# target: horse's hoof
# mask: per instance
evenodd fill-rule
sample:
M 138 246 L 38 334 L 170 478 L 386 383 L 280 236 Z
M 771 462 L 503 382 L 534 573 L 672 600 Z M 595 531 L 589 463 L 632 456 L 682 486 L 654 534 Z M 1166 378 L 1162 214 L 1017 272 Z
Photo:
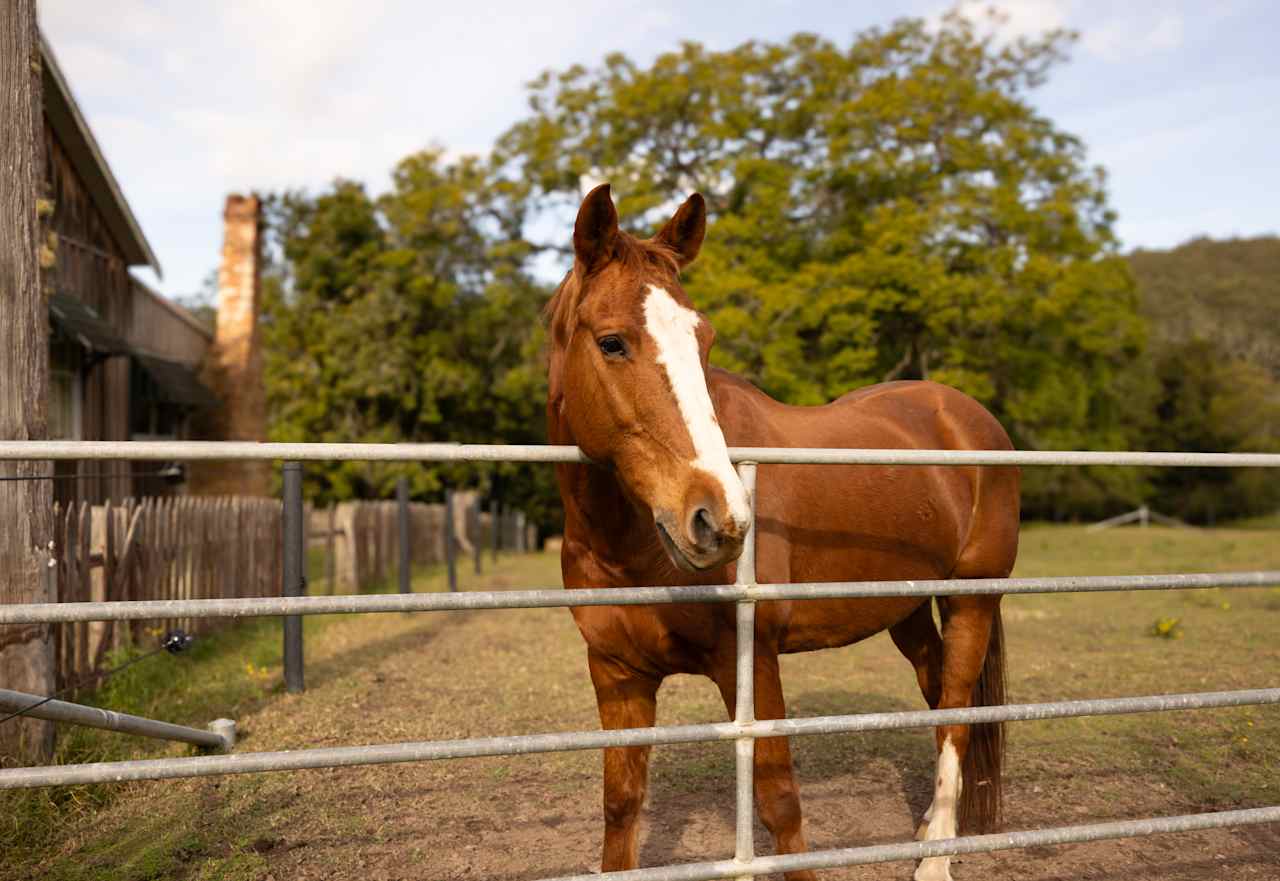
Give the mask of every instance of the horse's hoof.
M 914 881 L 953 881 L 949 868 L 949 858 L 929 858 L 921 861 L 914 874 Z

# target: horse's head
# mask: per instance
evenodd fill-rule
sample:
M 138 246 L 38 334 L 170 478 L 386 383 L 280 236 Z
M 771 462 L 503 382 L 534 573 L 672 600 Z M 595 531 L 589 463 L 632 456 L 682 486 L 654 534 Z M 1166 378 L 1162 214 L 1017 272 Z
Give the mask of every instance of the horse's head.
M 607 184 L 595 188 L 582 203 L 574 228 L 575 265 L 551 304 L 551 405 L 554 415 L 591 459 L 614 470 L 626 495 L 652 517 L 661 543 L 674 563 L 687 571 L 705 570 L 729 563 L 739 555 L 750 517 L 748 496 L 729 460 L 726 444 L 710 399 L 706 371 L 715 333 L 707 320 L 693 308 L 679 281 L 679 271 L 696 257 L 705 233 L 706 208 L 701 195 L 692 195 L 653 238 L 641 241 L 621 230 Z

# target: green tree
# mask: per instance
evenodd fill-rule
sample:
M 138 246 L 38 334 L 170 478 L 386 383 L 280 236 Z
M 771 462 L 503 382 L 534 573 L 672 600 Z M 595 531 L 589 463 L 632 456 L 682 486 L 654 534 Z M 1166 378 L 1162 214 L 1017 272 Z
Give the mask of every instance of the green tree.
M 531 87 L 531 115 L 504 135 L 498 151 L 513 178 L 528 181 L 536 204 L 550 208 L 575 202 L 583 180 L 612 180 L 622 216 L 646 234 L 676 199 L 693 189 L 706 195 L 712 217 L 708 240 L 685 285 L 719 331 L 714 362 L 744 374 L 784 401 L 814 405 L 871 381 L 925 377 L 960 387 L 991 407 L 1021 448 L 1110 448 L 1130 447 L 1136 429 L 1127 413 L 1138 385 L 1128 374 L 1145 341 L 1134 283 L 1117 250 L 1101 170 L 1088 166 L 1083 143 L 1036 112 L 1026 96 L 1063 57 L 1072 37 L 1059 31 L 1001 46 L 955 15 L 934 30 L 914 19 L 858 34 L 847 47 L 803 33 L 782 44 L 750 43 L 719 53 L 689 42 L 644 68 L 615 53 L 596 69 L 577 67 L 541 76 Z M 1037 513 L 1059 512 L 1143 495 L 1142 476 L 1133 471 L 1027 469 L 1025 501 Z
M 1146 436 L 1148 448 L 1200 452 L 1280 452 L 1280 383 L 1262 366 L 1231 356 L 1213 342 L 1195 340 L 1163 348 L 1154 366 L 1161 389 L 1155 419 Z M 1213 523 L 1226 519 L 1271 512 L 1280 504 L 1280 488 L 1271 469 L 1173 468 L 1158 471 L 1154 480 L 1152 504 L 1159 511 L 1192 521 Z
M 542 341 L 538 313 L 547 292 L 523 270 L 530 249 L 517 234 L 524 221 L 510 195 L 516 190 L 474 157 L 446 164 L 437 150 L 407 156 L 395 169 L 392 189 L 375 200 L 358 184 L 340 180 L 315 197 L 294 193 L 272 199 L 269 208 L 273 262 L 264 286 L 268 391 L 274 440 L 393 442 L 542 442 L 545 379 L 537 364 Z M 537 513 L 548 491 L 520 466 L 413 466 L 352 462 L 324 464 L 308 469 L 311 491 L 317 498 L 388 497 L 399 474 L 410 474 L 415 496 L 434 494 L 443 481 L 471 485 L 501 481 L 508 501 Z

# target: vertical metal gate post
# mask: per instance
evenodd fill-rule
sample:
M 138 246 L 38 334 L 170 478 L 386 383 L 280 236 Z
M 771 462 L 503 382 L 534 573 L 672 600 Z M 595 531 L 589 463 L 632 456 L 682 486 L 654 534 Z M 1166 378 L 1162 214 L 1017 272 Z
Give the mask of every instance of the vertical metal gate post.
M 446 561 L 449 592 L 456 592 L 457 586 L 455 528 L 453 505 L 453 490 L 447 486 L 445 490 L 444 534 L 444 546 Z
M 305 543 L 302 495 L 302 465 L 298 462 L 285 462 L 283 466 L 283 575 L 282 592 L 285 597 L 304 596 L 303 563 Z M 293 615 L 284 617 L 283 636 L 284 674 L 286 689 L 290 694 L 304 692 L 304 662 L 302 625 L 301 616 Z
M 409 488 L 407 477 L 402 476 L 397 479 L 397 495 L 399 535 L 399 593 L 406 594 L 411 593 L 410 574 L 411 563 L 410 550 Z
M 736 642 L 737 656 L 735 721 L 738 726 L 748 726 L 754 722 L 754 639 L 755 605 L 753 600 L 742 600 L 736 603 Z M 736 780 L 737 784 L 735 861 L 744 863 L 754 858 L 753 826 L 753 784 L 754 738 L 745 735 L 736 740 Z M 744 462 L 739 464 L 738 470 L 749 499 L 751 518 L 741 554 L 737 562 L 735 584 L 748 587 L 754 586 L 756 581 L 755 561 L 756 541 L 756 463 Z M 737 881 L 751 881 L 753 874 L 742 874 Z

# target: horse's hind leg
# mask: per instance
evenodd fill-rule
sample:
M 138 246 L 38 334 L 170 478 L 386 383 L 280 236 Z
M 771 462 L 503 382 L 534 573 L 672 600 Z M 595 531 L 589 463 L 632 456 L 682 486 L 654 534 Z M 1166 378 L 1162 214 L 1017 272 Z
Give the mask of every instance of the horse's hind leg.
M 947 597 L 943 628 L 942 688 L 938 707 L 943 709 L 969 707 L 975 704 L 975 688 L 981 679 L 999 679 L 1002 675 L 1002 654 L 998 642 L 991 639 L 994 623 L 998 631 L 999 597 Z M 990 786 L 995 798 L 972 803 L 982 805 L 984 814 L 971 818 L 980 826 L 993 822 L 998 803 L 999 779 L 999 726 L 979 726 L 979 741 L 973 742 L 971 727 L 966 725 L 944 725 L 935 729 L 939 753 L 933 803 L 924 836 L 926 840 L 953 838 L 957 835 L 961 794 L 965 785 L 962 773 L 970 747 L 977 749 L 979 779 L 968 780 L 969 787 Z M 915 881 L 951 881 L 948 857 L 924 859 L 916 870 Z M 979 692 L 989 692 L 991 685 L 985 682 Z M 988 661 L 989 642 L 993 657 Z
M 943 643 L 933 619 L 931 599 L 923 603 L 907 618 L 890 628 L 890 635 L 895 645 L 907 660 L 913 665 L 921 692 L 930 709 L 936 709 L 941 698 L 942 688 Z M 915 836 L 920 839 L 925 838 L 929 822 L 933 815 L 934 807 L 932 802 L 924 813 Z
M 907 660 L 913 665 L 922 694 L 930 708 L 936 708 L 941 697 L 942 681 L 943 644 L 932 616 L 932 601 L 925 601 L 911 615 L 888 630 L 895 645 Z
M 639 814 L 647 791 L 650 747 L 620 747 L 604 749 L 603 803 L 605 828 L 601 870 L 606 872 L 638 868 L 638 850 Z M 597 698 L 602 727 L 606 729 L 651 727 L 655 722 L 656 694 L 661 680 L 643 676 L 594 652 L 588 652 L 588 665 Z

